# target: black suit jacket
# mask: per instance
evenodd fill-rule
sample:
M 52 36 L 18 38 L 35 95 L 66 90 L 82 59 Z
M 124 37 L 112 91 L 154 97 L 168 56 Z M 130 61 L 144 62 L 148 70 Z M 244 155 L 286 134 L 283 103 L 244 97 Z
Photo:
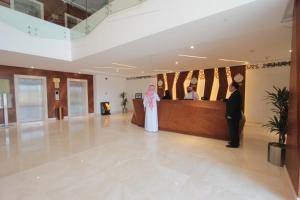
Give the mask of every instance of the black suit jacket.
M 226 103 L 226 117 L 229 116 L 233 119 L 240 120 L 242 116 L 241 117 L 242 107 L 242 98 L 240 93 L 237 89 L 236 91 L 232 93 L 230 97 Z

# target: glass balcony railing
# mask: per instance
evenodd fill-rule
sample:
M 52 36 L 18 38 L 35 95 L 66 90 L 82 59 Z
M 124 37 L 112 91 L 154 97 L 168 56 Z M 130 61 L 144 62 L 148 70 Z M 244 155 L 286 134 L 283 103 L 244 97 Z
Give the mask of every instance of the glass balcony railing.
M 100 23 L 108 16 L 125 9 L 132 7 L 141 3 L 146 0 L 0 0 L 0 21 L 1 21 L 33 36 L 64 40 L 73 39 L 77 39 L 85 36 L 88 34 Z

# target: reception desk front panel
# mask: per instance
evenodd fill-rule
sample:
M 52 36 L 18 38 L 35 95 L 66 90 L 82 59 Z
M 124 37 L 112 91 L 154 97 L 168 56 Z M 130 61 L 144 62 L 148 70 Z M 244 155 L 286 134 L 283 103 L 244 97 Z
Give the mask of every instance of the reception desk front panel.
M 158 105 L 158 111 L 159 129 L 162 130 L 198 136 L 200 136 L 217 139 L 228 140 L 228 132 L 227 123 L 225 117 L 225 103 L 220 101 L 202 101 L 180 100 L 171 101 L 169 100 L 161 100 Z M 134 110 L 132 119 L 132 123 L 143 127 L 145 115 L 142 100 L 133 100 Z

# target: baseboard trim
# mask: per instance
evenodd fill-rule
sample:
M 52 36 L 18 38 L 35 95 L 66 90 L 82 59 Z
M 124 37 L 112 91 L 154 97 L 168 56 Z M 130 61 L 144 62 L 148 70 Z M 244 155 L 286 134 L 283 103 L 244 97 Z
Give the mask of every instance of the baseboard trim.
M 286 166 L 284 166 L 284 172 L 286 179 L 286 180 L 288 183 L 289 188 L 290 192 L 292 195 L 294 199 L 295 200 L 300 200 L 300 199 L 297 195 L 295 191 L 292 183 L 289 176 Z

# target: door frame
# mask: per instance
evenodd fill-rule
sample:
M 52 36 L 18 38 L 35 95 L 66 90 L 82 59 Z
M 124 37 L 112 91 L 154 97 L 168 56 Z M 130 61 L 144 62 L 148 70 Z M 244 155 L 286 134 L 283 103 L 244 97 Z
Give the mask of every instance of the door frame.
M 67 91 L 68 107 L 68 115 L 69 119 L 71 117 L 77 117 L 88 116 L 88 87 L 88 81 L 84 79 L 76 79 L 68 78 L 67 81 Z M 85 87 L 84 95 L 85 99 L 85 110 L 84 115 L 78 116 L 72 116 L 70 113 L 70 107 L 71 109 L 70 102 L 70 82 L 80 82 L 84 83 Z
M 41 79 L 43 84 L 43 90 L 44 108 L 44 117 L 42 121 L 47 121 L 48 119 L 48 106 L 47 89 L 47 78 L 44 76 L 40 76 L 22 75 L 14 75 L 14 80 L 15 94 L 15 98 L 16 116 L 16 122 L 19 123 L 31 123 L 29 122 L 20 122 L 19 119 L 19 105 L 18 98 L 19 100 L 18 93 L 18 80 L 19 78 L 36 79 Z

